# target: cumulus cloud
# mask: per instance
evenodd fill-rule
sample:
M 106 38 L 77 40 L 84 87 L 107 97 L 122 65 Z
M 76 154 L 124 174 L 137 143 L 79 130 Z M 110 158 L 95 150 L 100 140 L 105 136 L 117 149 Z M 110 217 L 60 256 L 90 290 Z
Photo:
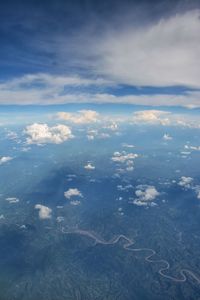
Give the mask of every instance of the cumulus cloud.
M 34 208 L 39 210 L 39 218 L 42 219 L 50 219 L 51 217 L 52 209 L 51 209 L 48 207 L 40 204 L 36 204 L 35 206 L 36 207 Z
M 8 156 L 3 156 L 1 157 L 0 158 L 0 165 L 1 165 L 13 159 L 12 157 Z
M 183 176 L 180 178 L 180 182 L 179 180 L 178 185 L 184 188 L 185 189 L 189 190 L 193 190 L 195 192 L 197 199 L 200 199 L 200 185 L 197 184 L 196 186 L 194 183 L 194 179 L 191 177 L 187 177 Z
M 95 168 L 95 166 L 90 163 L 88 163 L 83 167 L 87 170 L 94 170 Z
M 180 181 L 178 183 L 179 186 L 183 187 L 188 189 L 191 188 L 191 185 L 193 181 L 193 178 L 191 177 L 182 176 L 180 179 Z
M 168 140 L 172 140 L 173 138 L 168 134 L 164 134 L 163 137 L 163 139 L 167 141 Z
M 132 120 L 135 123 L 146 123 L 155 124 L 168 125 L 170 124 L 170 120 L 168 116 L 170 115 L 170 112 L 158 110 L 142 110 L 144 111 L 140 111 L 134 112 Z
M 111 159 L 113 162 L 122 164 L 125 168 L 125 169 L 120 168 L 120 169 L 117 170 L 118 172 L 123 173 L 124 171 L 128 171 L 129 172 L 134 170 L 134 161 L 138 156 L 138 154 L 132 153 L 128 153 L 125 151 L 120 152 L 116 151 L 111 158 Z
M 99 119 L 99 115 L 96 111 L 92 110 L 82 110 L 77 113 L 59 112 L 57 114 L 58 119 L 66 121 L 69 121 L 76 124 L 85 124 L 97 122 Z
M 112 159 L 111 157 L 112 161 L 116 162 L 123 163 L 127 161 L 132 160 L 138 157 L 138 154 L 132 153 L 127 153 L 124 151 L 121 152 L 121 153 L 117 151 L 115 152 L 114 153 Z
M 111 134 L 107 132 L 101 132 L 101 131 L 100 127 L 97 131 L 97 129 L 89 129 L 87 132 L 87 139 L 90 141 L 96 139 L 107 139 L 111 137 Z M 113 131 L 112 129 L 111 131 Z M 105 127 L 104 128 L 105 130 Z
M 41 144 L 52 143 L 59 144 L 73 137 L 71 130 L 68 126 L 60 124 L 56 125 L 57 126 L 50 127 L 46 124 L 44 124 L 34 123 L 34 124 L 27 126 L 25 130 L 25 134 L 28 135 L 27 139 L 27 143 L 30 144 Z
M 134 112 L 132 117 L 130 120 L 131 123 L 136 124 L 160 125 L 165 126 L 174 126 L 190 128 L 200 128 L 200 120 L 199 116 L 187 114 L 180 114 L 169 111 L 164 111 L 156 109 L 145 109 L 147 110 L 143 110 Z
M 77 196 L 82 198 L 83 196 L 81 192 L 76 188 L 72 188 L 68 189 L 68 190 L 64 192 L 64 195 L 66 199 L 70 199 L 72 197 Z
M 138 186 L 137 187 L 137 191 L 136 189 L 135 194 L 137 197 L 138 198 L 134 199 L 133 203 L 138 206 L 149 206 L 147 205 L 153 206 L 157 204 L 154 201 L 160 194 L 156 189 L 154 186 L 144 185 L 140 185 Z

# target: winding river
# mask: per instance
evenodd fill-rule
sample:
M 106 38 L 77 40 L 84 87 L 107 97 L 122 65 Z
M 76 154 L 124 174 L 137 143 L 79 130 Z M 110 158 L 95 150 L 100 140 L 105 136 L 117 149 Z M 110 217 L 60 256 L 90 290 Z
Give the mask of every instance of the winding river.
M 189 276 L 195 280 L 199 285 L 200 283 L 200 279 L 195 273 L 188 269 L 181 269 L 179 272 L 179 277 L 176 277 L 169 275 L 166 274 L 166 271 L 170 269 L 170 265 L 167 260 L 162 259 L 156 260 L 152 259 L 155 254 L 156 256 L 156 251 L 150 248 L 133 248 L 135 241 L 122 234 L 118 235 L 111 239 L 112 240 L 107 241 L 97 235 L 96 233 L 89 231 L 78 229 L 77 229 L 70 231 L 66 230 L 63 226 L 61 230 L 63 234 L 75 234 L 87 237 L 93 240 L 94 240 L 95 244 L 109 245 L 113 245 L 117 243 L 121 240 L 125 241 L 124 242 L 123 247 L 126 251 L 136 252 L 140 252 L 141 251 L 150 253 L 144 256 L 145 261 L 152 263 L 158 263 L 164 265 L 158 271 L 159 274 L 164 277 L 175 282 L 185 282 Z

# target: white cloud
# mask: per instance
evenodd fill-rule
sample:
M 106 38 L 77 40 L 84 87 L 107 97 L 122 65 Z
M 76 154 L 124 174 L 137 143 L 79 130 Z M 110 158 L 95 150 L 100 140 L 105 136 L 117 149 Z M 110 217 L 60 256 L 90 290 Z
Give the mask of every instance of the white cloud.
M 200 199 L 200 185 L 194 185 L 194 179 L 191 177 L 187 177 L 183 176 L 180 178 L 180 182 L 179 180 L 178 185 L 184 188 L 185 189 L 193 190 L 196 193 L 197 199 Z
M 97 67 L 100 72 L 120 83 L 128 84 L 138 86 L 172 86 L 176 85 L 196 87 L 200 87 L 199 79 L 200 77 L 199 51 L 200 47 L 200 27 L 199 10 L 195 10 L 184 13 L 179 13 L 170 17 L 161 19 L 155 23 L 148 24 L 142 27 L 137 26 L 124 28 L 120 31 L 118 30 L 109 32 L 100 40 L 95 41 L 94 49 L 100 58 L 97 62 Z
M 107 132 L 101 132 L 100 127 L 99 130 L 95 129 L 91 129 L 87 131 L 87 138 L 88 140 L 101 139 L 106 139 L 111 137 L 111 135 Z
M 8 130 L 7 134 L 7 138 L 13 140 L 17 140 L 18 138 L 18 137 L 17 133 L 12 131 Z
M 193 178 L 192 177 L 188 177 L 182 176 L 179 182 L 178 183 L 179 186 L 183 187 L 188 189 L 191 188 L 191 185 L 193 181 Z
M 7 201 L 12 204 L 14 203 L 18 203 L 19 201 L 19 199 L 15 197 L 9 197 L 5 199 L 7 200 L 5 201 Z
M 97 122 L 99 119 L 99 115 L 96 111 L 92 110 L 82 110 L 77 113 L 59 112 L 57 114 L 58 119 L 72 122 L 76 124 L 85 124 Z
M 122 147 L 127 148 L 135 148 L 135 146 L 131 144 L 124 143 L 123 142 Z
M 10 80 L 6 80 L 0 83 L 0 104 L 49 104 L 79 102 L 87 102 L 87 94 L 83 93 L 73 93 L 65 92 L 65 88 L 86 87 L 92 86 L 101 87 L 114 84 L 110 80 L 106 80 L 102 78 L 94 78 L 96 79 L 85 78 L 78 76 L 65 76 L 48 74 L 42 73 L 37 74 L 29 74 L 19 77 L 14 78 Z
M 168 125 L 170 124 L 170 120 L 168 116 L 170 115 L 170 112 L 158 110 L 144 110 L 142 111 L 138 111 L 133 114 L 133 118 L 132 119 L 134 123 L 146 123 L 155 124 Z
M 110 138 L 110 134 L 109 133 L 101 132 L 103 133 L 99 133 L 98 137 L 101 139 L 105 139 Z
M 96 138 L 98 134 L 98 130 L 94 129 L 96 130 L 92 129 L 91 131 L 91 129 L 87 131 L 87 139 L 90 140 L 94 140 L 95 138 L 95 136 Z
M 60 124 L 56 125 L 57 126 L 50 127 L 46 124 L 44 124 L 34 123 L 34 124 L 27 126 L 25 130 L 26 135 L 28 135 L 27 139 L 27 143 L 30 144 L 41 144 L 52 143 L 59 144 L 73 137 L 71 130 L 68 126 Z
M 133 189 L 133 185 L 129 184 L 124 186 L 120 185 L 117 185 L 117 189 L 120 191 L 128 191 L 129 189 Z
M 99 78 L 83 78 L 79 76 L 62 76 L 46 74 L 31 74 L 5 81 L 0 83 L 0 104 L 39 104 L 86 103 L 126 103 L 155 106 L 175 106 L 200 107 L 200 94 L 199 90 L 188 90 L 179 94 L 164 94 L 155 90 L 153 94 L 146 94 L 128 95 L 121 96 L 107 93 L 103 91 L 90 92 L 89 87 L 94 86 L 101 87 L 106 86 L 126 84 L 132 85 L 137 87 L 146 86 L 160 87 L 179 86 L 200 87 L 200 63 L 199 59 L 200 39 L 199 30 L 200 32 L 199 11 L 198 10 L 177 13 L 169 17 L 165 17 L 155 22 L 145 22 L 146 24 L 142 26 L 135 26 L 130 24 L 126 27 L 107 29 L 104 34 L 94 36 L 90 35 L 91 39 L 87 36 L 87 43 L 80 45 L 81 53 L 87 53 L 87 58 L 95 57 L 95 60 L 91 59 L 87 60 L 87 64 L 91 61 L 92 70 L 95 70 L 95 74 L 101 74 L 107 79 Z M 69 87 L 88 87 L 87 92 L 82 92 L 77 89 L 75 93 Z
M 200 128 L 200 119 L 198 115 L 197 116 L 188 114 L 179 114 L 172 112 L 153 109 L 154 110 L 148 109 L 147 110 L 143 110 L 134 112 L 133 117 L 129 120 L 134 124 L 147 124 L 154 125 L 171 126 L 175 126 L 191 128 Z
M 185 145 L 184 148 L 187 149 L 196 151 L 200 151 L 200 146 L 195 146 Z
M 164 140 L 172 140 L 173 138 L 168 134 L 164 134 L 163 137 Z
M 196 186 L 195 186 L 194 190 L 195 190 L 197 197 L 197 199 L 200 199 L 200 186 L 198 185 Z
M 70 204 L 74 206 L 77 206 L 81 204 L 82 203 L 78 200 L 74 200 L 70 201 Z
M 123 168 L 117 169 L 118 172 L 123 173 L 126 171 L 130 172 L 134 170 L 134 161 L 138 156 L 138 154 L 132 153 L 126 153 L 126 151 L 119 152 L 117 150 L 113 155 L 111 159 L 113 162 L 122 164 L 125 168 L 124 170 Z
M 13 159 L 12 157 L 8 156 L 3 156 L 1 157 L 0 158 L 0 165 L 1 165 Z
M 62 216 L 58 216 L 56 219 L 57 222 L 59 223 L 64 221 L 64 217 Z
M 136 205 L 141 206 L 149 206 L 147 205 L 153 206 L 157 204 L 152 200 L 155 200 L 160 194 L 156 189 L 154 186 L 144 185 L 139 185 L 138 187 L 137 185 L 137 190 L 135 191 L 135 195 L 138 197 L 132 202 Z
M 187 155 L 186 156 L 191 154 L 191 152 L 187 151 L 181 151 L 182 156 L 183 155 Z
M 0 84 L 0 89 L 5 90 L 9 88 L 10 89 L 20 90 L 20 87 L 26 86 L 30 88 L 31 85 L 39 84 L 41 88 L 41 86 L 45 87 L 46 89 L 53 88 L 53 87 L 57 89 L 58 87 L 71 86 L 76 86 L 74 87 L 83 86 L 102 86 L 107 85 L 105 86 L 112 84 L 112 82 L 104 79 L 102 78 L 91 79 L 89 78 L 85 78 L 78 76 L 55 75 L 43 73 L 39 73 L 35 74 L 28 74 L 21 77 L 15 78 L 7 82 L 4 82 Z
M 200 100 L 199 102 L 200 95 L 200 91 L 189 90 L 182 94 L 161 94 L 157 93 L 153 94 L 145 94 L 129 95 L 123 95 L 125 96 L 111 94 L 103 92 L 94 93 L 86 92 L 64 92 L 65 88 L 66 87 L 58 85 L 56 88 L 56 80 L 55 82 L 55 86 L 41 86 L 38 88 L 35 86 L 31 87 L 29 86 L 27 87 L 23 85 L 16 88 L 10 88 L 10 84 L 8 81 L 4 84 L 7 88 L 3 87 L 0 83 L 0 104 L 22 104 L 27 105 L 31 104 L 40 105 L 59 104 L 72 103 L 110 103 L 117 104 L 121 103 L 126 104 L 135 104 L 147 106 L 164 106 L 168 107 L 173 106 L 181 106 L 191 108 L 200 107 Z M 69 114 L 68 116 L 70 119 L 71 117 Z M 21 79 L 15 79 L 16 81 Z M 67 118 L 67 115 L 64 117 Z
M 128 103 L 146 105 L 165 105 L 200 106 L 199 95 L 199 91 L 189 91 L 181 95 L 160 94 L 117 96 L 100 92 L 93 93 L 87 92 L 82 92 L 77 89 L 74 93 L 75 87 L 88 87 L 95 86 L 97 87 L 108 86 L 115 84 L 127 84 L 139 87 L 144 86 L 162 87 L 173 86 L 179 86 L 200 87 L 200 63 L 199 59 L 200 39 L 200 27 L 199 10 L 192 10 L 185 12 L 182 11 L 167 17 L 166 14 L 162 19 L 155 18 L 150 21 L 146 20 L 137 24 L 128 18 L 124 18 L 119 26 L 112 27 L 112 22 L 106 25 L 100 34 L 96 34 L 96 30 L 89 30 L 89 37 L 87 30 L 78 34 L 77 39 L 79 45 L 72 47 L 78 55 L 78 63 L 84 62 L 82 66 L 90 70 L 95 70 L 94 76 L 101 74 L 107 79 L 99 78 L 83 78 L 79 76 L 49 75 L 51 74 L 31 74 L 5 81 L 0 83 L 0 104 L 50 104 L 76 102 L 93 102 L 100 103 L 104 102 L 121 103 Z M 58 38 L 55 46 L 57 55 L 63 63 L 69 45 L 66 46 L 66 37 L 62 38 Z M 70 45 L 73 45 L 74 39 L 72 39 Z M 84 42 L 80 36 L 81 34 L 84 38 Z M 91 34 L 95 31 L 95 35 Z
M 31 147 L 22 147 L 21 150 L 23 152 L 27 152 L 31 150 Z
M 87 99 L 87 103 L 109 103 L 118 104 L 116 103 L 132 104 L 148 106 L 164 106 L 168 107 L 173 106 L 182 106 L 187 108 L 191 108 L 200 107 L 200 102 L 199 100 L 200 96 L 200 92 L 192 90 L 193 91 L 187 91 L 183 94 L 161 94 L 157 93 L 153 94 L 148 94 L 130 95 L 120 96 L 106 93 L 96 94 L 90 95 L 90 94 L 74 98 L 73 94 L 69 96 L 69 99 L 74 99 L 74 101 L 80 103 L 85 102 L 85 99 Z M 65 101 L 69 100 L 66 97 Z
M 127 161 L 129 161 L 138 157 L 138 154 L 132 153 L 127 153 L 124 151 L 120 152 L 122 153 L 118 152 L 114 152 L 112 159 L 111 157 L 112 161 L 116 162 L 123 163 Z
M 104 126 L 105 129 L 110 129 L 108 130 L 114 131 L 118 130 L 118 124 L 115 122 L 111 122 L 113 123 L 106 125 L 108 126 Z
M 69 199 L 74 196 L 83 197 L 82 193 L 76 188 L 71 188 L 66 191 L 64 193 L 65 198 Z
M 95 136 L 90 134 L 88 134 L 87 137 L 88 140 L 94 140 Z
M 135 190 L 137 191 L 135 192 L 136 196 L 140 198 L 140 200 L 145 201 L 151 201 L 155 199 L 159 194 L 155 187 L 153 186 L 141 187 L 143 186 L 138 186 L 139 190 Z
M 95 166 L 90 163 L 87 164 L 83 167 L 87 170 L 94 170 L 95 168 Z
M 36 204 L 35 206 L 36 207 L 34 208 L 39 210 L 39 218 L 42 219 L 50 219 L 51 217 L 52 209 L 51 209 L 48 207 L 40 204 Z
M 127 169 L 125 170 L 129 171 L 129 172 L 134 170 L 134 166 L 129 166 L 125 168 Z
M 185 12 L 180 12 L 171 16 L 162 18 L 156 21 L 146 22 L 142 26 L 129 24 L 125 18 L 123 26 L 116 26 L 117 29 L 106 27 L 108 30 L 103 30 L 104 34 L 97 35 L 95 29 L 95 37 L 90 33 L 90 38 L 86 33 L 81 35 L 86 36 L 87 43 L 83 43 L 75 48 L 80 49 L 84 63 L 84 68 L 87 64 L 88 69 L 95 70 L 95 75 L 100 74 L 107 79 L 99 78 L 85 78 L 78 76 L 71 76 L 44 74 L 31 74 L 5 81 L 0 83 L 0 104 L 39 104 L 86 103 L 126 103 L 157 106 L 175 106 L 200 107 L 200 94 L 199 90 L 188 90 L 182 94 L 159 94 L 158 92 L 154 94 L 147 94 L 127 95 L 123 96 L 107 93 L 101 90 L 94 92 L 86 91 L 85 87 L 100 87 L 126 84 L 138 87 L 144 87 L 148 86 L 155 87 L 182 86 L 200 88 L 200 66 L 199 56 L 200 42 L 200 27 L 199 10 L 192 10 Z M 72 90 L 77 87 L 84 87 L 84 92 L 78 89 Z M 63 44 L 62 50 L 65 52 L 67 48 Z M 83 53 L 87 53 L 85 58 Z

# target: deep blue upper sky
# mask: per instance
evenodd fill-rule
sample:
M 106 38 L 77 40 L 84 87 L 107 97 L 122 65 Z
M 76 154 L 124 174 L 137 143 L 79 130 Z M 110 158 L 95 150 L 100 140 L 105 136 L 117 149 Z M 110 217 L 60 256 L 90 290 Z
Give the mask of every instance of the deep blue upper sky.
M 0 71 L 0 104 L 52 104 L 74 102 L 113 102 L 149 105 L 170 105 L 177 105 L 194 107 L 199 106 L 199 62 L 198 57 L 200 42 L 199 31 L 200 27 L 199 14 L 200 1 L 115 1 L 66 1 L 62 0 L 54 1 L 16 1 L 1 1 L 0 16 Z M 70 82 L 75 76 L 76 82 Z M 29 75 L 36 77 L 30 79 Z M 93 81 L 85 83 L 88 79 Z M 143 97 L 136 99 L 138 95 Z M 145 96 L 150 96 L 149 100 Z
M 75 38 L 86 26 L 92 26 L 91 30 L 101 35 L 102 31 L 113 24 L 119 27 L 123 26 L 124 18 L 128 16 L 130 23 L 136 26 L 152 21 L 179 11 L 185 11 L 199 6 L 199 1 L 168 1 L 133 1 L 129 0 L 121 1 L 115 0 L 109 1 L 66 1 L 62 0 L 54 1 L 48 1 L 44 0 L 40 1 L 11 1 L 1 1 L 0 17 L 1 21 L 0 30 L 0 39 L 1 43 L 0 54 L 1 78 L 32 72 L 67 72 L 67 73 L 80 71 L 76 65 L 70 64 L 74 54 L 69 44 L 66 49 L 72 54 L 66 57 L 65 68 L 56 55 L 55 42 L 65 35 L 66 41 L 75 35 Z

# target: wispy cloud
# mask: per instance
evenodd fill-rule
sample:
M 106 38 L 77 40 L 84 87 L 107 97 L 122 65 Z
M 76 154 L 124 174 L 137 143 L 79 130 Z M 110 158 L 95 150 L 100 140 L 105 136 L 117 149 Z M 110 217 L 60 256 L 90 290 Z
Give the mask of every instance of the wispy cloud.
M 108 80 L 108 81 L 101 79 L 86 79 L 79 77 L 67 77 L 45 74 L 39 74 L 35 75 L 28 75 L 5 81 L 0 83 L 0 104 L 11 104 L 28 105 L 32 104 L 43 105 L 57 104 L 78 103 L 100 103 L 127 104 L 151 106 L 181 106 L 191 108 L 200 107 L 200 91 L 196 90 L 195 91 L 191 90 L 181 94 L 145 94 L 141 93 L 136 95 L 135 94 L 121 95 L 117 94 L 117 85 L 116 87 L 116 94 L 105 92 L 107 88 L 115 85 Z M 99 87 L 99 91 L 92 89 L 92 86 Z M 80 89 L 84 87 L 84 91 Z
M 199 53 L 200 45 L 200 27 L 199 10 L 195 10 L 184 13 L 179 13 L 170 17 L 161 18 L 160 20 L 144 26 L 132 26 L 127 23 L 127 28 L 123 28 L 122 30 L 112 31 L 105 36 L 101 40 L 97 40 L 97 46 L 95 50 L 99 55 L 99 62 L 97 59 L 97 67 L 99 71 L 118 82 L 138 86 L 175 86 L 175 85 L 195 87 L 200 87 L 199 79 L 200 75 Z
M 168 15 L 163 12 L 155 16 L 148 15 L 146 8 L 141 5 L 140 9 L 128 4 L 121 17 L 120 10 L 114 12 L 112 18 L 104 20 L 89 18 L 81 28 L 67 30 L 65 18 L 61 19 L 64 29 L 49 30 L 45 36 L 46 31 L 41 29 L 38 34 L 39 23 L 22 22 L 21 26 L 28 31 L 35 32 L 31 45 L 33 49 L 31 66 L 34 68 L 21 73 L 15 72 L 16 77 L 10 76 L 3 78 L 0 83 L 0 104 L 47 104 L 80 103 L 119 103 L 158 106 L 182 106 L 190 108 L 200 107 L 200 65 L 199 61 L 200 39 L 200 9 L 187 10 L 175 10 L 176 14 L 168 11 Z M 55 66 L 42 66 L 40 71 L 35 67 L 40 60 L 45 64 L 46 60 L 50 61 L 51 56 Z M 184 91 L 180 93 L 175 90 L 169 94 L 166 88 L 183 87 Z M 127 85 L 138 89 L 136 93 L 129 91 Z M 23 40 L 24 45 L 32 41 L 26 36 L 27 40 Z M 148 87 L 154 89 L 148 94 Z M 164 88 L 163 92 L 159 91 Z

